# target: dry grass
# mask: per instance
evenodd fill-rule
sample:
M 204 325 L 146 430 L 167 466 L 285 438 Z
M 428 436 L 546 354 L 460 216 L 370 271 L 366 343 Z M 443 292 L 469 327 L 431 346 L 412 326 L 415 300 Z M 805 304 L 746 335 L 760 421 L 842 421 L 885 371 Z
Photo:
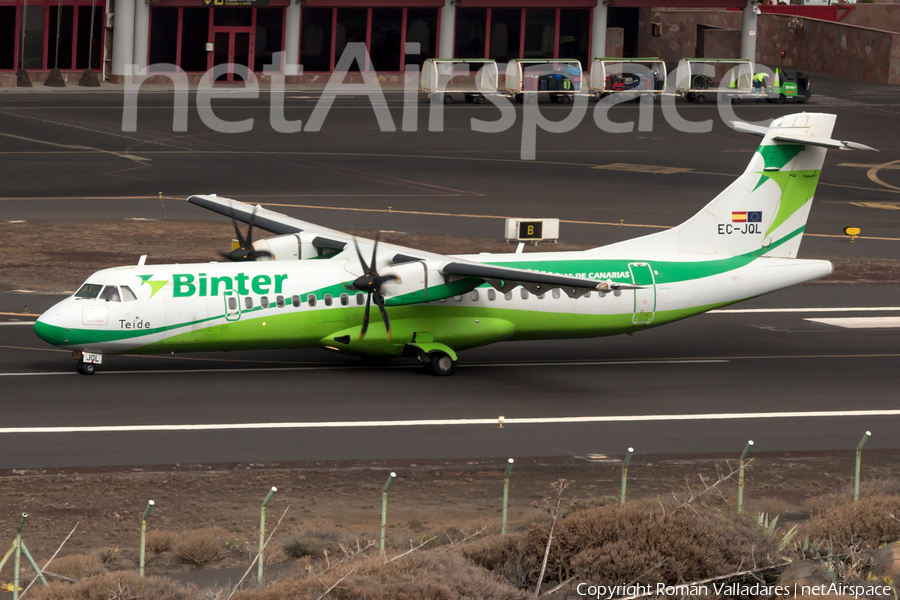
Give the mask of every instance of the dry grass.
M 185 532 L 176 537 L 171 550 L 185 562 L 197 566 L 202 566 L 222 560 L 229 554 L 229 549 L 226 543 L 230 536 L 226 530 L 220 527 L 211 527 Z
M 801 525 L 798 533 L 801 537 L 807 535 L 812 539 L 832 540 L 837 546 L 845 546 L 861 541 L 865 546 L 876 547 L 883 543 L 893 541 L 900 537 L 900 521 L 893 517 L 900 517 L 900 497 L 878 494 L 861 498 L 856 506 L 851 500 L 823 509 Z
M 201 592 L 192 586 L 183 586 L 163 577 L 139 578 L 136 571 L 122 571 L 113 573 L 107 573 L 87 578 L 75 584 L 55 582 L 48 587 L 37 586 L 29 590 L 28 599 L 33 600 L 197 600 L 202 597 Z
M 177 536 L 175 532 L 163 530 L 152 530 L 147 533 L 146 544 L 146 548 L 149 553 L 156 554 L 171 551 Z
M 386 565 L 381 557 L 375 556 L 355 560 L 321 576 L 313 576 L 276 583 L 262 590 L 245 590 L 235 595 L 233 600 L 315 600 L 342 577 L 348 576 L 328 594 L 328 599 L 341 600 L 524 600 L 529 597 L 525 592 L 515 589 L 486 571 L 457 555 L 428 551 L 415 553 Z
M 93 553 L 89 554 L 78 554 L 59 557 L 52 561 L 48 570 L 72 579 L 79 580 L 83 578 L 104 573 L 106 569 L 105 565 L 99 553 Z
M 326 550 L 331 556 L 340 553 L 340 543 L 346 544 L 355 542 L 352 538 L 337 528 L 332 521 L 324 519 L 313 519 L 302 523 L 289 530 L 282 540 L 285 553 L 290 557 L 297 558 L 309 556 L 315 559 L 322 559 Z
M 773 497 L 763 497 L 747 503 L 751 509 L 749 512 L 750 514 L 763 513 L 772 518 L 776 516 L 787 514 L 790 510 L 790 504 L 781 498 Z

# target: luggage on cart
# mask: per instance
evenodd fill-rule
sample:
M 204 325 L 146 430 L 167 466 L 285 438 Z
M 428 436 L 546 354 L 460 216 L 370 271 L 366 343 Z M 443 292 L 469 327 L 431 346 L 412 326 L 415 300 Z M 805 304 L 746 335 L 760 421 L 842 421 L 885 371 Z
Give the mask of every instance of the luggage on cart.
M 538 78 L 538 91 L 560 91 L 571 92 L 574 88 L 572 80 L 565 76 L 559 73 L 550 73 L 552 74 L 543 75 Z

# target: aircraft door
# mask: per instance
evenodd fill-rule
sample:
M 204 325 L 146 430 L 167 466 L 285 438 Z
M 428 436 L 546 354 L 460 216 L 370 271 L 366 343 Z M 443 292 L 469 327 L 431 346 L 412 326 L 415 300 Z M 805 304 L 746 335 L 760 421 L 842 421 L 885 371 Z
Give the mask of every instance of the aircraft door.
M 643 286 L 642 289 L 634 289 L 634 309 L 632 323 L 638 325 L 650 324 L 654 320 L 656 305 L 656 291 L 654 274 L 651 266 L 647 263 L 630 263 L 629 268 L 632 278 L 633 284 Z
M 240 320 L 241 314 L 240 298 L 236 291 L 228 290 L 223 292 L 223 297 L 225 304 L 225 316 L 227 321 L 235 321 Z

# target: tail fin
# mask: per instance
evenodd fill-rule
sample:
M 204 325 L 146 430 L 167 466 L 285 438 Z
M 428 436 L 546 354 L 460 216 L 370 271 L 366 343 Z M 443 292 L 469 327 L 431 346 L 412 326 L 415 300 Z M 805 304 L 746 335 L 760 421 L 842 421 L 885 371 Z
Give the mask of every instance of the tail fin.
M 733 122 L 732 127 L 738 131 L 763 136 L 763 140 L 743 174 L 698 213 L 681 225 L 670 230 L 616 244 L 617 249 L 733 256 L 756 252 L 761 256 L 795 258 L 797 254 L 825 157 L 827 148 L 850 149 L 873 149 L 863 145 L 831 139 L 836 115 L 816 113 L 801 113 L 778 118 L 771 123 L 768 128 Z

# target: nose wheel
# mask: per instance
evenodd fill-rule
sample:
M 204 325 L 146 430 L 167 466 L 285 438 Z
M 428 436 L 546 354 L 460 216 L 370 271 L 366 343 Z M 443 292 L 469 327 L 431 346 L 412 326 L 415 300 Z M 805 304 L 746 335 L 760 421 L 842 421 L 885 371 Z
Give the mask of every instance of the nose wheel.
M 76 363 L 76 370 L 79 374 L 86 375 L 93 375 L 96 370 L 96 365 L 89 363 L 85 363 L 80 361 Z

